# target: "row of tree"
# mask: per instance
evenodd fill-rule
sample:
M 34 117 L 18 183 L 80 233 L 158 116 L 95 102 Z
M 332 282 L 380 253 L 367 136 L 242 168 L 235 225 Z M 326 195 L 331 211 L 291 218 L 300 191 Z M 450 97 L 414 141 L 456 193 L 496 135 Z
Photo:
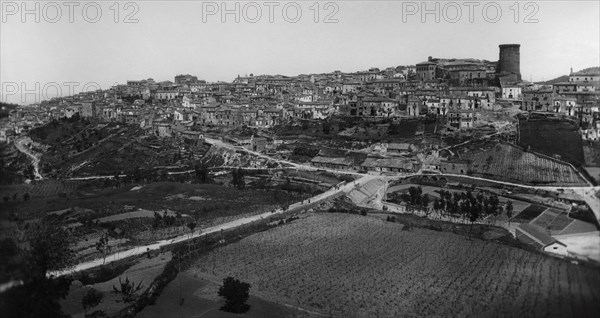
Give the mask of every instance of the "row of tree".
M 475 196 L 471 190 L 464 192 L 452 192 L 445 190 L 438 191 L 440 198 L 436 198 L 433 202 L 433 207 L 429 207 L 430 201 L 428 194 L 423 194 L 422 188 L 418 186 L 409 188 L 407 193 L 403 193 L 398 196 L 392 196 L 389 201 L 398 203 L 403 202 L 407 203 L 409 210 L 418 209 L 428 212 L 434 211 L 449 214 L 455 216 L 461 216 L 473 223 L 480 219 L 491 215 L 496 216 L 505 213 L 510 218 L 513 212 L 513 204 L 511 200 L 507 201 L 504 207 L 500 204 L 500 200 L 496 194 L 485 194 L 481 191 Z
M 208 165 L 204 163 L 197 163 L 194 167 L 193 173 L 185 173 L 174 175 L 169 175 L 166 171 L 150 169 L 151 170 L 143 170 L 137 167 L 130 171 L 124 176 L 121 176 L 119 172 L 115 173 L 113 177 L 104 179 L 102 186 L 106 188 L 109 187 L 120 187 L 121 185 L 135 183 L 147 182 L 170 181 L 183 182 L 188 181 L 205 184 L 211 182 Z M 245 176 L 246 175 L 242 167 L 231 171 L 233 179 L 232 184 L 237 188 L 242 189 L 246 187 Z

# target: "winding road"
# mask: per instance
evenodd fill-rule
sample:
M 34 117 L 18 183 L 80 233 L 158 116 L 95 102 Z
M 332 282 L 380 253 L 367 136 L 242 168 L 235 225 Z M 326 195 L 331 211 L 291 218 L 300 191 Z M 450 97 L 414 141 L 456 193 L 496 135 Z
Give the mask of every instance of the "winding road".
M 401 174 L 389 176 L 366 174 L 350 171 L 340 171 L 332 169 L 320 168 L 273 158 L 257 152 L 244 149 L 247 153 L 263 158 L 285 164 L 299 169 L 315 171 L 322 170 L 334 173 L 343 173 L 361 177 L 357 180 L 334 187 L 307 200 L 290 205 L 287 210 L 279 210 L 242 218 L 211 227 L 197 230 L 190 234 L 185 234 L 171 239 L 158 241 L 150 244 L 136 246 L 124 251 L 120 251 L 107 256 L 105 260 L 100 258 L 80 263 L 72 268 L 62 271 L 48 273 L 48 275 L 60 276 L 81 271 L 136 255 L 140 255 L 150 250 L 156 250 L 177 243 L 183 242 L 209 234 L 231 229 L 293 210 L 310 207 L 317 203 L 327 200 L 341 193 L 348 193 L 357 187 L 363 186 L 368 182 L 379 179 L 385 181 L 383 187 L 387 187 L 388 181 L 395 179 L 421 175 L 421 171 L 411 174 Z M 596 192 L 600 191 L 600 187 L 554 187 L 530 186 L 476 177 L 462 175 L 442 174 L 446 176 L 453 176 L 475 180 L 479 180 L 523 188 L 571 192 L 581 196 L 589 204 L 597 218 L 600 222 L 600 200 L 595 196 Z M 34 154 L 30 153 L 24 144 L 27 140 L 20 140 L 14 144 L 24 153 L 31 157 L 37 167 L 39 160 Z M 206 137 L 206 142 L 216 146 L 235 150 L 239 150 L 239 148 L 219 140 Z M 73 178 L 77 179 L 109 178 L 113 176 L 92 176 L 94 177 Z M 38 173 L 36 168 L 36 178 Z
M 36 180 L 42 180 L 43 178 L 39 171 L 39 166 L 40 158 L 34 153 L 29 149 L 28 145 L 31 145 L 32 141 L 29 137 L 22 137 L 15 140 L 14 143 L 15 147 L 21 152 L 25 154 L 30 157 L 34 168 L 34 175 Z
M 209 234 L 231 229 L 293 210 L 301 208 L 307 208 L 315 204 L 326 200 L 336 195 L 341 192 L 347 193 L 357 186 L 364 185 L 365 183 L 377 178 L 377 176 L 365 175 L 362 178 L 328 190 L 309 199 L 290 205 L 287 210 L 279 210 L 272 212 L 268 212 L 257 215 L 241 218 L 219 225 L 203 229 L 197 230 L 190 234 L 184 234 L 172 239 L 158 241 L 151 244 L 137 246 L 127 250 L 118 252 L 107 256 L 106 259 L 100 258 L 80 263 L 70 269 L 62 271 L 48 273 L 48 275 L 59 276 L 65 275 L 100 266 L 112 262 L 132 256 L 143 254 L 150 250 L 156 250 L 169 245 L 186 241 Z

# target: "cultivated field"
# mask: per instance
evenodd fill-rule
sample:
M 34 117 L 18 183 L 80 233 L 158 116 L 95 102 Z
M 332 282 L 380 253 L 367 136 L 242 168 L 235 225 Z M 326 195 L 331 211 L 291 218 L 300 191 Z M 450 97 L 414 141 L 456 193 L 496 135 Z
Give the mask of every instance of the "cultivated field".
M 545 184 L 568 185 L 576 186 L 577 185 L 586 186 L 585 182 L 579 175 L 570 165 L 521 150 L 520 148 L 505 144 L 497 144 L 493 148 L 470 155 L 469 159 L 473 160 L 471 167 L 475 175 L 489 176 L 493 178 L 509 181 L 520 181 L 531 184 Z
M 403 232 L 402 226 L 373 217 L 334 213 L 312 215 L 268 231 L 255 234 L 236 243 L 225 246 L 199 258 L 188 273 L 212 277 L 217 281 L 229 275 L 251 283 L 251 294 L 267 299 L 342 317 L 472 316 L 485 317 L 509 316 L 594 317 L 600 310 L 600 274 L 597 270 L 574 265 L 558 259 L 489 241 L 468 238 L 450 233 L 415 228 Z
M 40 181 L 36 181 L 31 184 L 24 184 L 2 185 L 0 186 L 0 190 L 4 196 L 8 197 L 10 201 L 15 201 L 12 196 L 16 196 L 17 201 L 22 201 L 25 193 L 29 194 L 31 199 L 42 198 L 54 198 L 58 197 L 59 193 L 65 193 L 66 195 L 70 195 L 76 191 L 81 186 L 87 182 L 83 181 L 72 181 L 50 180 L 42 180 Z
M 576 121 L 547 118 L 531 116 L 528 120 L 519 120 L 519 131 L 520 135 L 519 144 L 524 147 L 532 146 L 532 150 L 549 155 L 558 154 L 565 160 L 574 163 L 584 164 L 585 162 L 581 136 L 578 131 L 579 127 Z

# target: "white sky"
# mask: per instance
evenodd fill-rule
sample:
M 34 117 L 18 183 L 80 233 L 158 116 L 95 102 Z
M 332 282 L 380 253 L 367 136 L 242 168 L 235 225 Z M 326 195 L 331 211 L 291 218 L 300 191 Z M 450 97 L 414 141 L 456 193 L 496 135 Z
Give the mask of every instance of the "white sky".
M 85 22 L 82 13 L 83 1 L 74 10 L 74 23 L 69 23 L 69 7 L 59 0 L 62 15 L 55 24 L 48 22 L 56 16 L 56 9 L 47 5 L 48 1 L 25 2 L 30 10 L 38 2 L 40 22 L 36 24 L 34 13 L 22 18 L 21 1 L 0 0 L 0 79 L 4 100 L 21 103 L 19 95 L 7 94 L 6 83 L 26 84 L 19 89 L 34 89 L 36 81 L 43 87 L 49 83 L 58 83 L 66 91 L 65 82 L 98 83 L 103 89 L 130 79 L 153 78 L 157 80 L 172 80 L 176 74 L 189 73 L 208 81 L 230 81 L 238 75 L 322 73 L 336 70 L 353 71 L 419 63 L 429 57 L 469 57 L 492 60 L 498 60 L 498 43 L 521 43 L 521 71 L 524 79 L 547 80 L 582 68 L 600 65 L 600 1 L 533 1 L 538 10 L 532 18 L 538 23 L 523 23 L 527 14 L 532 13 L 535 6 L 525 7 L 526 1 L 519 2 L 519 22 L 515 22 L 514 1 L 476 2 L 455 2 L 463 13 L 456 23 L 447 22 L 456 16 L 456 9 L 446 5 L 447 1 L 429 1 L 426 6 L 432 10 L 437 2 L 440 6 L 439 23 L 435 22 L 435 14 L 428 14 L 423 22 L 420 13 L 403 16 L 413 3 L 419 11 L 422 1 L 331 1 L 339 10 L 334 16 L 338 23 L 323 23 L 326 15 L 333 11 L 333 6 L 325 9 L 325 1 L 319 1 L 319 23 L 314 23 L 314 1 L 294 1 L 303 11 L 297 23 L 284 20 L 282 9 L 287 2 L 274 1 L 273 24 L 269 20 L 269 5 L 261 1 L 254 2 L 263 10 L 256 23 L 247 22 L 256 16 L 256 11 L 244 1 L 225 1 L 229 9 L 240 4 L 240 22 L 236 23 L 233 13 L 223 21 L 219 13 L 207 16 L 203 23 L 203 6 L 219 5 L 224 1 L 133 1 L 139 10 L 133 17 L 138 23 L 123 23 L 126 14 L 133 11 L 133 7 L 124 9 L 125 1 L 120 2 L 119 24 L 114 22 L 114 1 L 95 1 L 103 11 L 97 23 Z M 488 4 L 488 20 L 493 20 L 496 6 L 501 8 L 502 14 L 494 24 L 483 19 L 482 7 Z M 469 22 L 469 3 L 474 3 L 473 22 Z M 289 6 L 287 19 L 294 19 L 294 7 Z M 95 13 L 91 6 L 86 17 L 93 20 Z M 17 14 L 11 15 L 12 4 L 19 6 Z M 30 95 L 26 103 L 34 101 Z

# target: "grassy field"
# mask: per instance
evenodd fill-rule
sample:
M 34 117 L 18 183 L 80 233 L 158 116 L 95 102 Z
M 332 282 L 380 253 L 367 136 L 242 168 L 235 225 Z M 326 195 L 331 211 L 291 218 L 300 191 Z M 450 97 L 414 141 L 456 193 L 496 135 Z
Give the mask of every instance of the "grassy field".
M 44 216 L 46 212 L 54 211 L 74 207 L 80 207 L 90 209 L 96 212 L 93 217 L 102 217 L 124 213 L 123 206 L 128 206 L 155 211 L 168 209 L 202 218 L 217 216 L 234 215 L 269 206 L 292 203 L 303 200 L 309 194 L 292 193 L 279 190 L 268 191 L 252 189 L 241 190 L 216 184 L 196 184 L 172 182 L 157 182 L 144 185 L 138 190 L 130 191 L 135 184 L 124 185 L 118 188 L 112 187 L 104 188 L 91 182 L 79 181 L 52 181 L 48 180 L 35 185 L 20 185 L 0 186 L 0 188 L 11 197 L 8 202 L 0 202 L 0 207 L 4 206 L 2 215 L 6 217 L 11 212 L 17 213 L 22 219 Z M 23 201 L 23 193 L 29 193 L 32 197 L 27 201 Z M 65 198 L 58 197 L 61 192 L 66 194 Z M 12 200 L 12 195 L 16 195 L 17 200 Z
M 401 226 L 374 217 L 332 213 L 312 215 L 268 231 L 255 234 L 236 243 L 222 247 L 200 258 L 187 273 L 212 277 L 217 281 L 227 276 L 233 276 L 251 284 L 251 294 L 280 303 L 290 304 L 341 317 L 458 316 L 506 316 L 595 317 L 600 308 L 600 274 L 597 270 L 574 265 L 558 259 L 489 241 L 468 238 L 451 233 L 414 228 L 404 232 Z
M 132 266 L 116 277 L 106 281 L 97 283 L 90 286 L 83 286 L 79 284 L 72 284 L 70 288 L 69 293 L 60 303 L 62 309 L 64 313 L 77 317 L 83 317 L 83 308 L 81 304 L 81 300 L 85 294 L 91 287 L 104 294 L 104 298 L 102 302 L 91 311 L 100 310 L 109 316 L 115 315 L 127 305 L 119 301 L 119 296 L 113 293 L 113 286 L 119 286 L 119 278 L 124 282 L 126 278 L 142 286 L 139 294 L 148 289 L 153 281 L 163 270 L 172 257 L 171 252 L 167 252 L 151 258 L 141 258 Z
M 264 300 L 258 297 L 251 295 L 248 301 L 250 309 L 247 313 L 241 314 L 236 314 L 220 311 L 219 309 L 225 302 L 216 295 L 220 284 L 199 277 L 195 277 L 187 273 L 180 273 L 163 291 L 154 305 L 149 305 L 135 317 L 144 318 L 162 318 L 166 317 L 189 318 L 236 318 L 265 318 L 296 317 L 307 317 L 296 310 L 288 307 Z
M 21 244 L 29 221 L 35 219 L 45 222 L 52 222 L 71 228 L 73 247 L 77 253 L 78 260 L 86 260 L 101 257 L 95 246 L 104 233 L 108 235 L 109 244 L 112 253 L 125 249 L 134 244 L 140 244 L 174 237 L 191 232 L 187 225 L 194 221 L 196 231 L 239 218 L 276 210 L 312 196 L 312 193 L 289 191 L 274 187 L 267 190 L 248 188 L 242 190 L 217 184 L 196 184 L 172 182 L 160 182 L 141 185 L 130 184 L 119 187 L 102 188 L 91 185 L 76 186 L 70 183 L 63 184 L 57 181 L 53 185 L 59 189 L 72 188 L 67 197 L 46 197 L 48 186 L 44 186 L 45 191 L 31 191 L 34 195 L 27 201 L 20 200 L 0 203 L 0 239 L 10 238 Z M 29 185 L 7 186 L 13 191 L 27 191 Z M 16 278 L 23 274 L 17 268 L 10 274 Z M 154 211 L 160 216 L 155 218 Z

